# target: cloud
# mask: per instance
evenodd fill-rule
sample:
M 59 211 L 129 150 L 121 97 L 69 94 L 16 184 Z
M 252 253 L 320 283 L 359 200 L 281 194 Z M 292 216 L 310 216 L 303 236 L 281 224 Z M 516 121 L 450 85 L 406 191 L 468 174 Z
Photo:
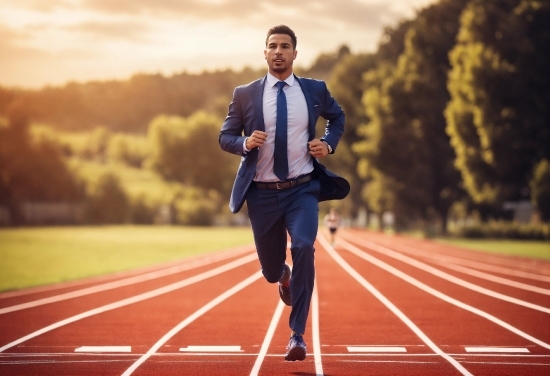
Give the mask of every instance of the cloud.
M 396 5 L 403 1 L 353 0 L 334 1 L 304 0 L 297 2 L 293 0 L 149 0 L 52 0 L 19 0 L 17 6 L 45 13 L 71 15 L 77 14 L 81 15 L 86 14 L 91 20 L 81 20 L 79 25 L 72 25 L 69 30 L 82 31 L 86 33 L 122 39 L 127 38 L 132 41 L 146 41 L 145 34 L 148 30 L 147 24 L 157 24 L 161 22 L 191 24 L 222 22 L 237 29 L 247 28 L 253 30 L 260 30 L 264 33 L 271 27 L 277 24 L 284 23 L 295 29 L 306 30 L 308 34 L 331 35 L 330 39 L 344 39 L 349 35 L 364 34 L 372 45 L 372 38 L 367 35 L 373 33 L 380 34 L 382 28 L 400 18 L 402 10 L 396 10 Z M 403 0 L 407 2 L 415 2 L 426 3 L 434 0 Z M 342 35 L 335 36 L 336 32 Z
M 0 38 L 0 55 L 4 55 L 3 52 L 25 42 L 29 41 L 32 37 L 32 33 L 27 30 L 20 30 L 14 29 L 4 25 L 0 25 L 0 35 L 2 35 L 2 38 Z
M 136 72 L 161 72 L 168 74 L 184 70 L 199 72 L 203 69 L 230 68 L 236 69 L 246 66 L 264 66 L 263 52 L 266 31 L 272 26 L 283 23 L 294 29 L 298 37 L 299 60 L 296 65 L 304 67 L 312 63 L 320 53 L 333 51 L 344 43 L 354 52 L 374 51 L 384 26 L 394 25 L 401 17 L 413 15 L 412 9 L 432 3 L 437 0 L 302 0 L 298 2 L 293 0 L 101 0 L 19 0 L 0 3 L 0 84 L 34 86 L 50 83 L 61 83 L 74 79 L 96 79 L 128 76 Z
M 196 18 L 205 20 L 226 19 L 232 20 L 236 23 L 265 23 L 265 19 L 291 19 L 300 16 L 301 21 L 313 24 L 342 23 L 368 29 L 379 29 L 384 21 L 397 16 L 391 6 L 391 2 L 367 2 L 356 0 L 334 1 L 304 0 L 297 2 L 293 0 L 280 0 L 276 1 L 258 0 L 221 0 L 217 1 L 187 0 L 82 0 L 82 6 L 89 9 L 110 14 L 136 15 L 145 14 L 167 17 Z M 264 25 L 266 29 L 273 25 Z
M 130 20 L 113 20 L 109 21 L 90 21 L 64 27 L 65 29 L 71 32 L 77 32 L 97 40 L 111 39 L 116 39 L 139 43 L 148 43 L 152 41 L 148 34 L 152 29 L 151 25 L 143 22 Z
M 21 86 L 26 87 L 31 87 L 42 86 L 46 84 L 56 84 L 62 81 L 66 81 L 71 74 L 78 73 L 69 66 L 70 62 L 65 59 L 60 58 L 58 51 L 51 51 L 44 48 L 36 47 L 32 45 L 32 35 L 34 30 L 19 31 L 0 25 L 0 57 L 0 84 L 15 87 Z M 91 57 L 90 52 L 85 49 L 68 49 L 63 53 L 70 55 L 73 60 L 85 61 Z M 61 81 L 59 77 L 63 77 Z
M 77 5 L 74 0 L 50 0 L 46 1 L 40 0 L 17 0 L 17 6 L 42 12 L 50 12 L 56 9 L 61 8 L 72 8 Z

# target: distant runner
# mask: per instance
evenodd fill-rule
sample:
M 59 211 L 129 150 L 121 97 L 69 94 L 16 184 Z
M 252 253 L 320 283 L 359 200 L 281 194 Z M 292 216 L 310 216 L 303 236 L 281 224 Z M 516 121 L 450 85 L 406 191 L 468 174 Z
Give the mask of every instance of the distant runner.
M 336 235 L 340 222 L 340 217 L 336 209 L 332 208 L 331 208 L 329 213 L 324 217 L 324 225 L 328 228 L 330 232 L 331 242 L 331 246 L 334 246 Z

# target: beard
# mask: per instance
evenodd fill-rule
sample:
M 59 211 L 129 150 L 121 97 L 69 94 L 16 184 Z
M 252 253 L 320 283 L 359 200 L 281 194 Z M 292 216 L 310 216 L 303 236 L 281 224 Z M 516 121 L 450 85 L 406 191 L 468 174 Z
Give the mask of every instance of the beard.
M 279 73 L 283 73 L 289 71 L 290 68 L 291 70 L 291 66 L 284 64 L 286 65 L 276 65 L 278 66 L 273 65 L 271 66 L 271 70 L 274 72 Z

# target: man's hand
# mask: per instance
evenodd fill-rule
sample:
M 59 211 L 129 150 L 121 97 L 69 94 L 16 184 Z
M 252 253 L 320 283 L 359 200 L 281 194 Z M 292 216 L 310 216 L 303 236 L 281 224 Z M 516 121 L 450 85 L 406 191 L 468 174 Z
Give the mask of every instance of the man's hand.
M 315 158 L 320 158 L 324 157 L 329 154 L 328 146 L 324 143 L 326 142 L 320 141 L 319 139 L 315 139 L 309 142 L 308 141 L 308 145 L 309 151 L 311 156 Z
M 248 150 L 252 150 L 253 148 L 262 146 L 266 140 L 267 138 L 267 134 L 268 133 L 256 130 L 247 138 L 246 143 L 246 147 Z

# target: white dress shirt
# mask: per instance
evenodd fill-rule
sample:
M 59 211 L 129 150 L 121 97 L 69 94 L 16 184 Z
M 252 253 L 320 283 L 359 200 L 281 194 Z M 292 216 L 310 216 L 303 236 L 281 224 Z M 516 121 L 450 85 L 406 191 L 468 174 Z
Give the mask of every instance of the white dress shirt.
M 287 154 L 289 166 L 288 180 L 313 171 L 313 163 L 307 145 L 309 136 L 308 127 L 308 110 L 306 100 L 301 88 L 292 73 L 285 81 L 287 85 L 283 89 L 286 96 L 288 121 L 287 132 Z M 271 182 L 279 181 L 273 171 L 273 160 L 276 124 L 277 100 L 278 87 L 274 86 L 279 80 L 268 72 L 263 94 L 263 114 L 267 138 L 265 142 L 259 149 L 258 159 L 254 181 Z

